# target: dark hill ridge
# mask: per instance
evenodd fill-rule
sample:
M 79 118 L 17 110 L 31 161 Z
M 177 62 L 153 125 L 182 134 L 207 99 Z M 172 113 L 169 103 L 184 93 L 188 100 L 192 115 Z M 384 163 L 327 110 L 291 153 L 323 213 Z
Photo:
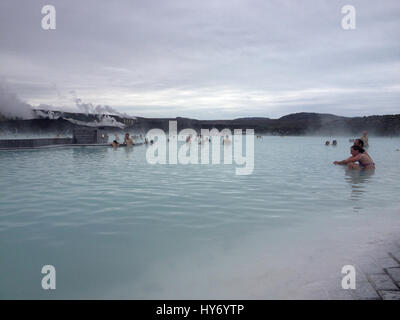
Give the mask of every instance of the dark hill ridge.
M 347 117 L 337 116 L 332 114 L 328 114 L 310 113 L 303 112 L 299 113 L 295 113 L 283 116 L 277 120 L 288 120 L 292 121 L 307 120 L 307 121 L 314 120 L 324 120 L 322 121 L 331 120 L 343 119 Z
M 370 135 L 387 136 L 400 136 L 400 114 L 362 117 L 345 117 L 329 114 L 307 113 L 296 113 L 284 116 L 278 119 L 274 119 L 259 117 L 249 117 L 230 120 L 200 120 L 180 117 L 174 118 L 146 118 L 142 117 L 130 118 L 124 118 L 120 116 L 112 116 L 117 122 L 125 124 L 126 128 L 118 128 L 106 123 L 100 125 L 110 132 L 134 131 L 144 133 L 151 129 L 156 128 L 168 131 L 170 120 L 177 120 L 179 130 L 186 128 L 192 128 L 198 131 L 202 129 L 216 129 L 221 130 L 226 128 L 231 129 L 254 129 L 257 134 L 284 135 L 323 135 L 336 136 L 343 135 L 354 137 L 359 136 L 363 130 L 367 130 Z M 73 128 L 80 127 L 85 123 L 93 123 L 93 121 L 100 121 L 105 115 L 100 115 L 76 113 L 68 113 L 53 111 L 50 117 L 45 116 L 45 113 L 41 113 L 41 118 L 30 120 L 0 120 L 0 134 L 11 133 L 34 133 L 38 134 L 49 133 L 71 134 Z M 74 123 L 65 119 L 79 120 L 79 123 Z
M 265 120 L 270 120 L 270 118 L 264 117 L 245 117 L 241 118 L 237 118 L 233 120 L 252 120 L 256 121 Z

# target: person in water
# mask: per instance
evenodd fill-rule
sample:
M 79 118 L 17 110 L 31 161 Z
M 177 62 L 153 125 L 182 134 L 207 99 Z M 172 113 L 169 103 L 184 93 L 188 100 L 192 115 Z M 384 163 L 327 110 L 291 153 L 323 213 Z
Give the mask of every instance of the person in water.
M 368 151 L 365 151 L 364 147 L 364 143 L 363 140 L 359 139 L 354 139 L 354 145 L 357 146 L 358 146 L 364 149 L 364 153 L 367 154 L 368 156 L 370 155 L 366 152 Z
M 359 139 L 363 141 L 364 147 L 364 148 L 368 148 L 369 147 L 368 140 L 367 131 L 363 131 L 363 136 Z
M 353 140 L 354 145 L 359 146 L 362 148 L 364 148 L 364 144 L 363 140 L 359 139 L 354 139 L 354 142 Z
M 333 140 L 332 143 L 333 146 L 337 146 L 337 140 Z
M 329 146 L 330 145 L 330 141 L 326 141 L 325 144 L 327 146 Z
M 127 134 L 126 132 L 124 140 L 124 144 L 126 144 L 126 146 L 133 146 L 133 141 L 130 137 L 128 132 Z
M 230 140 L 228 135 L 226 135 L 226 136 L 223 140 L 223 144 L 231 144 L 231 140 Z
M 112 147 L 116 148 L 119 147 L 120 144 L 119 143 L 117 140 L 113 140 L 112 145 Z
M 369 170 L 373 170 L 375 169 L 375 165 L 373 161 L 369 155 L 367 154 L 363 148 L 357 145 L 353 145 L 350 150 L 352 156 L 344 160 L 340 161 L 336 161 L 332 164 L 339 165 L 347 165 L 348 169 L 360 170 L 362 169 Z M 358 162 L 358 164 L 355 163 Z

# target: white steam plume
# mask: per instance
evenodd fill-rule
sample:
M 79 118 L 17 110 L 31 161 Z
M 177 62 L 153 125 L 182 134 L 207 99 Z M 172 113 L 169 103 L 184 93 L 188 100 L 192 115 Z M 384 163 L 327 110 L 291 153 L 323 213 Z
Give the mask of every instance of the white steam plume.
M 35 117 L 33 111 L 32 106 L 20 100 L 16 94 L 10 92 L 4 85 L 0 83 L 0 114 L 4 117 L 8 119 L 32 119 Z
M 85 103 L 81 101 L 83 100 L 75 96 L 74 101 L 79 111 L 86 114 L 101 114 L 116 115 L 125 118 L 135 118 L 125 113 L 121 113 L 116 110 L 113 108 L 107 105 L 98 105 L 96 106 L 91 103 Z

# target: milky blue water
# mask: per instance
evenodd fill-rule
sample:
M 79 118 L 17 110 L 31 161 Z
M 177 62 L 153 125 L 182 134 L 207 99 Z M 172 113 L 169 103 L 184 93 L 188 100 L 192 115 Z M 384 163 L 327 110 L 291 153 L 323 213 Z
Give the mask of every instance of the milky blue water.
M 255 140 L 255 161 L 253 175 L 235 176 L 235 165 L 151 165 L 146 162 L 146 146 L 116 149 L 101 147 L 64 147 L 52 149 L 9 151 L 0 151 L 0 298 L 126 298 L 141 299 L 164 298 L 256 298 L 292 297 L 285 283 L 301 270 L 319 268 L 313 261 L 325 252 L 336 252 L 334 263 L 342 263 L 339 248 L 343 246 L 343 239 L 358 239 L 358 246 L 364 245 L 356 234 L 368 235 L 378 231 L 376 226 L 386 222 L 379 232 L 399 221 L 400 167 L 400 138 L 371 138 L 369 152 L 376 164 L 376 173 L 348 172 L 344 167 L 332 165 L 333 161 L 348 158 L 350 144 L 348 138 L 339 138 L 337 147 L 325 147 L 325 137 L 265 137 Z M 53 291 L 44 291 L 41 286 L 41 267 L 48 264 L 56 268 L 57 289 Z

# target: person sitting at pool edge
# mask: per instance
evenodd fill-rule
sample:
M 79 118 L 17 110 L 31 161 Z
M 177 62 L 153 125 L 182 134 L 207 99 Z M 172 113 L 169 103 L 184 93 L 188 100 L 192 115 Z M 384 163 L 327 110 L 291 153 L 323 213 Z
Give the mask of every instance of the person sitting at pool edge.
M 126 146 L 132 146 L 133 144 L 133 140 L 129 137 L 129 133 L 126 133 L 125 135 L 124 144 L 126 144 Z
M 348 169 L 360 170 L 362 169 L 369 170 L 373 170 L 375 169 L 375 165 L 373 161 L 369 155 L 365 153 L 364 149 L 357 145 L 353 145 L 350 150 L 352 156 L 344 160 L 340 161 L 336 161 L 332 164 L 339 165 L 347 165 Z M 358 164 L 355 163 L 358 162 Z

